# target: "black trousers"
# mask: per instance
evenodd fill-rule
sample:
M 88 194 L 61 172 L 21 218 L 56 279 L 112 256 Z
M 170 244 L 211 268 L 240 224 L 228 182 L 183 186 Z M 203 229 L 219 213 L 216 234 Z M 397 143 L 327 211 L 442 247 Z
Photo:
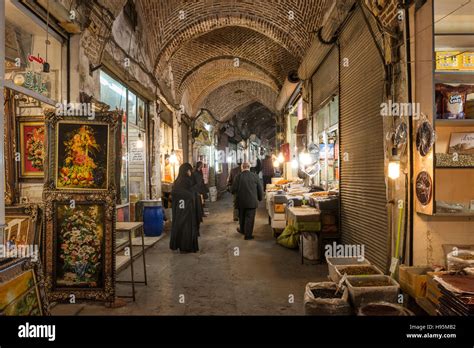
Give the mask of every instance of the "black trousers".
M 248 237 L 252 237 L 255 219 L 256 214 L 256 210 L 255 208 L 249 209 L 244 209 L 240 208 L 239 211 L 239 217 L 240 229 L 243 234 L 248 238 Z
M 272 176 L 270 176 L 264 175 L 263 178 L 263 188 L 265 192 L 266 190 L 266 186 L 267 184 L 271 184 L 271 180 Z

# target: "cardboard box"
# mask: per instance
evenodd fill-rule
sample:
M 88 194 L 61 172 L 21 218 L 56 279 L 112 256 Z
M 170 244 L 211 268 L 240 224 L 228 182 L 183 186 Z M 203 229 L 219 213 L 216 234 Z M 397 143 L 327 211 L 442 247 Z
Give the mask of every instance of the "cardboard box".
M 399 270 L 399 283 L 403 291 L 404 291 L 414 298 L 422 297 L 426 297 L 427 277 L 428 279 L 427 273 L 434 270 L 429 266 L 411 266 L 400 265 Z
M 462 57 L 460 67 L 461 70 L 474 70 L 474 52 L 464 52 L 462 55 Z
M 274 204 L 274 212 L 277 213 L 285 213 L 285 206 L 287 205 L 283 204 Z
M 436 53 L 436 69 L 439 70 L 459 70 L 459 68 L 461 64 L 462 56 L 460 51 L 439 51 L 437 52 Z

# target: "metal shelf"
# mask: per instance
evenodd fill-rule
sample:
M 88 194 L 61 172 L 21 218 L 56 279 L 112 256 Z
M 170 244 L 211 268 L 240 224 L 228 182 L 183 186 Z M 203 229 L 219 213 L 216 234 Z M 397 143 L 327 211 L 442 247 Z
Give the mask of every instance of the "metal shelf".
M 468 126 L 474 127 L 474 119 L 436 119 L 435 122 L 435 126 L 438 127 L 470 127 Z
M 434 76 L 436 83 L 469 83 L 474 84 L 474 71 L 465 71 L 467 70 L 459 71 L 458 70 L 448 71 L 436 70 Z

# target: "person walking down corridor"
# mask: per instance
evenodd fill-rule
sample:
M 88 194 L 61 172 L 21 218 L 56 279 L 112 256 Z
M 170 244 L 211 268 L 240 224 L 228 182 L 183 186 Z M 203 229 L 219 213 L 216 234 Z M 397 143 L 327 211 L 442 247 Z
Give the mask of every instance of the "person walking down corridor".
M 192 179 L 192 167 L 190 163 L 185 163 L 179 167 L 179 174 L 173 185 L 172 194 L 172 223 L 170 239 L 170 250 L 178 250 L 182 253 L 195 252 L 199 250 L 198 242 L 200 218 L 199 213 L 199 205 L 195 186 Z
M 263 188 L 266 192 L 266 186 L 267 184 L 271 184 L 271 179 L 274 175 L 274 170 L 273 163 L 271 157 L 272 156 L 267 155 L 263 161 L 263 168 L 262 172 L 263 178 Z
M 230 174 L 228 178 L 228 189 L 232 194 L 232 186 L 234 182 L 236 177 L 241 173 L 241 167 L 242 163 L 240 162 L 239 162 L 237 167 L 233 168 L 230 172 Z M 237 196 L 234 192 L 233 195 L 233 221 L 238 221 L 239 214 L 238 210 L 237 201 Z
M 244 234 L 247 241 L 253 239 L 253 231 L 256 212 L 258 205 L 258 201 L 261 201 L 263 197 L 262 185 L 258 176 L 250 171 L 250 164 L 245 161 L 242 165 L 242 171 L 235 179 L 232 186 L 232 193 L 236 193 L 239 212 L 240 233 Z

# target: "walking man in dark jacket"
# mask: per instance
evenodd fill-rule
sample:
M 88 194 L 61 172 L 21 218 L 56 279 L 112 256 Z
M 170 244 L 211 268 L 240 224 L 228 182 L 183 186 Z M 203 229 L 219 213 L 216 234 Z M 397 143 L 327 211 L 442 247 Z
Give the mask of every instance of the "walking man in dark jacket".
M 241 164 L 243 163 L 239 162 L 237 167 L 233 168 L 230 172 L 230 174 L 228 178 L 228 188 L 229 192 L 232 192 L 232 186 L 234 182 L 236 177 L 241 173 Z M 233 208 L 234 206 L 233 213 L 233 219 L 234 221 L 238 221 L 239 214 L 238 211 L 237 196 L 234 192 L 233 195 Z
M 258 202 L 262 200 L 263 194 L 262 186 L 259 177 L 250 171 L 250 164 L 245 161 L 242 165 L 242 171 L 235 179 L 232 186 L 232 193 L 237 194 L 237 201 L 239 212 L 240 233 L 245 234 L 245 240 L 249 240 L 253 239 L 253 232 L 254 224 Z

